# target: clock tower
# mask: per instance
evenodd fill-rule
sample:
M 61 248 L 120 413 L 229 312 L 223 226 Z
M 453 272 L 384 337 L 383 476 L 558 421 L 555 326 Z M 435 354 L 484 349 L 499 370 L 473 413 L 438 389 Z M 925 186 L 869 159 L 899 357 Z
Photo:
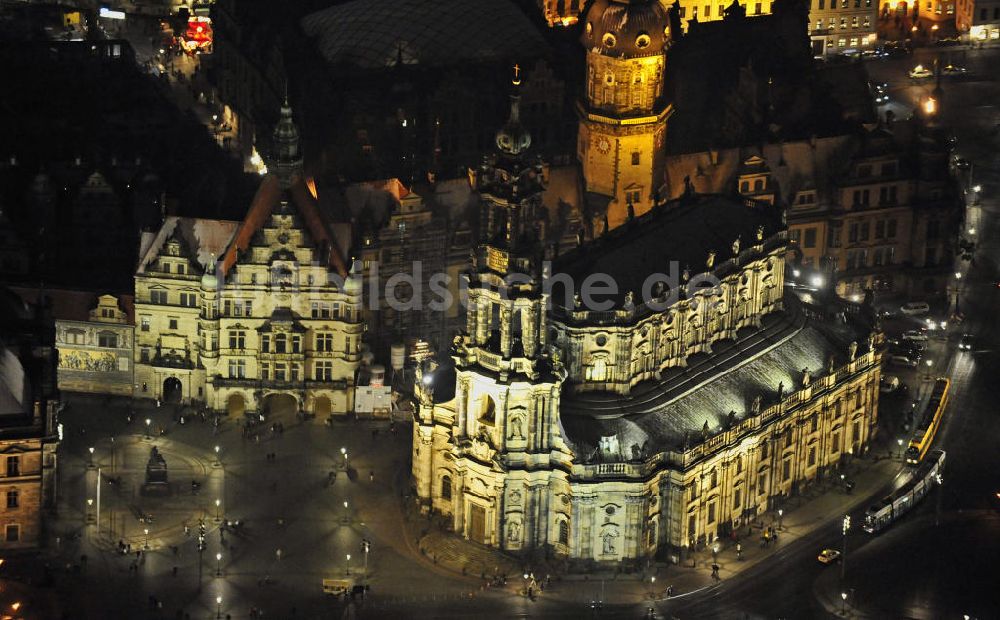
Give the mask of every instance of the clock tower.
M 580 120 L 578 140 L 578 157 L 581 162 L 590 204 L 600 213 L 606 206 L 608 225 L 613 228 L 625 222 L 631 212 L 637 216 L 649 210 L 654 204 L 654 192 L 662 184 L 663 152 L 667 120 L 674 109 L 663 101 L 663 79 L 667 49 L 671 40 L 670 20 L 659 0 L 596 0 L 586 15 L 581 40 L 587 51 L 587 69 L 586 90 L 578 105 Z

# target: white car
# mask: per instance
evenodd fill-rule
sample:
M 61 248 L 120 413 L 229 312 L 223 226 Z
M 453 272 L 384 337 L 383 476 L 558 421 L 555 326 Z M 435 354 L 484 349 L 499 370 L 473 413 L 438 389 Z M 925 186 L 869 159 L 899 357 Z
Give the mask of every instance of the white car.
M 925 302 L 909 302 L 901 306 L 900 310 L 904 315 L 911 316 L 917 316 L 927 314 L 930 310 L 929 304 Z
M 902 336 L 902 340 L 907 340 L 920 342 L 927 341 L 928 339 L 926 332 L 922 330 L 909 330 L 904 332 Z
M 818 556 L 818 561 L 823 564 L 828 564 L 836 562 L 840 560 L 841 554 L 839 551 L 831 549 L 823 549 Z
M 926 68 L 922 65 L 917 64 L 909 73 L 909 78 L 920 79 L 932 77 L 933 73 L 930 69 Z
M 885 375 L 881 378 L 880 385 L 880 392 L 885 393 L 891 393 L 895 391 L 899 388 L 900 382 L 899 378 L 891 375 Z

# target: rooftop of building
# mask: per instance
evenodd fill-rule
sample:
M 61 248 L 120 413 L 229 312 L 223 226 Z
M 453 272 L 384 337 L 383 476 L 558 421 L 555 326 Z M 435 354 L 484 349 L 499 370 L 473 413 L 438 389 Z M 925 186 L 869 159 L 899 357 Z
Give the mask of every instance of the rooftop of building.
M 692 275 L 713 270 L 707 267 L 708 252 L 715 251 L 714 264 L 718 265 L 734 256 L 734 241 L 740 238 L 742 251 L 756 244 L 759 228 L 764 239 L 768 239 L 783 229 L 780 210 L 766 203 L 747 202 L 737 196 L 713 195 L 693 195 L 667 202 L 558 258 L 553 266 L 553 274 L 568 274 L 578 288 L 590 274 L 606 274 L 616 283 L 617 293 L 608 295 L 609 299 L 621 300 L 629 290 L 640 299 L 644 282 L 652 274 L 680 274 L 687 268 Z M 565 306 L 572 304 L 559 295 L 553 290 L 553 302 Z
M 489 63 L 535 55 L 544 51 L 546 44 L 535 25 L 516 7 L 507 0 L 479 0 L 473 3 L 462 0 L 440 0 L 430 3 L 419 0 L 354 0 L 318 11 L 304 17 L 300 25 L 306 36 L 314 40 L 321 55 L 332 65 L 365 70 L 382 69 L 402 64 L 440 67 L 472 63 Z
M 10 286 L 10 290 L 16 293 L 27 304 L 37 304 L 40 299 L 47 301 L 51 306 L 51 315 L 56 320 L 85 322 L 90 320 L 90 312 L 97 307 L 99 297 L 105 293 L 57 288 L 51 288 L 16 286 Z M 134 296 L 130 294 L 124 295 L 114 295 L 117 299 L 119 309 L 125 313 L 127 324 L 134 324 Z
M 715 344 L 712 355 L 698 354 L 689 358 L 687 367 L 667 370 L 660 380 L 651 380 L 638 384 L 628 396 L 605 393 L 564 394 L 561 404 L 561 419 L 565 437 L 582 462 L 633 460 L 632 446 L 638 446 L 644 456 L 662 451 L 681 450 L 688 441 L 690 446 L 700 441 L 705 428 L 710 436 L 748 416 L 755 398 L 761 397 L 761 411 L 779 401 L 779 391 L 786 395 L 802 387 L 805 368 L 814 376 L 825 374 L 831 362 L 835 368 L 848 362 L 850 341 L 862 342 L 865 336 L 859 327 L 846 323 L 838 325 L 812 322 L 794 310 L 775 312 L 765 318 L 761 330 L 742 330 L 739 340 Z M 622 451 L 620 455 L 599 454 L 598 448 L 602 437 L 615 437 Z

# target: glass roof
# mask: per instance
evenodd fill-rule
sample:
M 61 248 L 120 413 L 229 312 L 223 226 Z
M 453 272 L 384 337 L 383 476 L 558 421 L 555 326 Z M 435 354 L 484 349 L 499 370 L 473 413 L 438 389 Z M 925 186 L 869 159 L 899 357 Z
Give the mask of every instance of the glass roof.
M 376 69 L 395 65 L 400 57 L 405 64 L 432 66 L 440 66 L 471 62 L 487 62 L 537 55 L 545 51 L 546 45 L 537 29 L 518 8 L 506 0 L 355 0 L 319 11 L 302 18 L 302 29 L 329 63 L 365 69 Z

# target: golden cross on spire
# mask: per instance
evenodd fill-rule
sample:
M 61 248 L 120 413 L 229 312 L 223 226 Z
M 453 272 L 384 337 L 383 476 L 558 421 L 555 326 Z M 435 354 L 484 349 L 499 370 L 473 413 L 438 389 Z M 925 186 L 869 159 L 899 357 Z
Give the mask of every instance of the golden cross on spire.
M 513 66 L 513 70 L 514 76 L 512 82 L 514 86 L 520 85 L 521 81 L 520 76 L 521 69 L 519 65 L 515 63 Z

